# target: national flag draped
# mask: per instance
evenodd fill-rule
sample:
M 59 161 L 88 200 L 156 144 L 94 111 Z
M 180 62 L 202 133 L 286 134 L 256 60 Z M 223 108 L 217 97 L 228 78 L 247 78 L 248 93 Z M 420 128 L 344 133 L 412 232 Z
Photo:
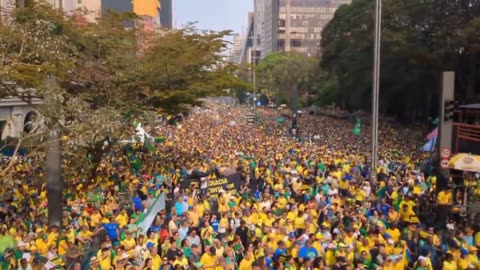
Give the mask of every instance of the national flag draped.
M 430 152 L 434 151 L 436 142 L 436 138 L 438 137 L 435 136 L 422 146 L 421 150 L 425 152 Z
M 361 120 L 359 119 L 357 119 L 357 122 L 352 131 L 354 135 L 359 136 L 361 133 Z

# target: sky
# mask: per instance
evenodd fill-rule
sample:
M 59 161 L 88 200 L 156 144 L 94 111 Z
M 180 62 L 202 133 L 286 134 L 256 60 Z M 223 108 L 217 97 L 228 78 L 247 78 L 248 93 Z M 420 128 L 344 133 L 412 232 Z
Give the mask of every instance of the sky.
M 176 27 L 180 28 L 189 22 L 197 22 L 196 27 L 202 30 L 213 30 L 217 31 L 226 30 L 232 30 L 236 33 L 242 33 L 242 30 L 247 28 L 248 20 L 248 12 L 253 11 L 253 0 L 173 0 L 174 6 L 173 22 Z

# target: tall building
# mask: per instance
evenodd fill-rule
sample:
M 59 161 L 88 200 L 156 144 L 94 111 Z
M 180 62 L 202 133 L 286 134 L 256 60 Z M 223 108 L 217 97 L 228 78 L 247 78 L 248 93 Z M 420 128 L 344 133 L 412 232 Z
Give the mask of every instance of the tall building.
M 172 29 L 173 27 L 173 7 L 172 0 L 160 0 L 160 25 L 165 28 Z
M 335 11 L 340 5 L 350 3 L 352 0 L 254 0 L 255 16 L 256 25 L 255 30 L 255 35 L 259 36 L 261 53 L 262 58 L 272 52 L 296 52 L 311 56 L 318 56 L 320 52 L 320 43 L 322 30 L 333 17 Z
M 279 14 L 279 0 L 254 0 L 254 16 L 255 26 L 254 31 L 257 38 L 256 43 L 263 57 L 272 52 L 277 51 L 277 34 Z
M 258 41 L 255 37 L 256 36 L 254 32 L 255 26 L 255 21 L 254 12 L 249 13 L 248 25 L 246 33 L 244 37 L 239 60 L 238 64 L 258 64 L 260 57 L 261 52 L 258 46 L 259 46 Z
M 233 63 L 239 64 L 242 51 L 242 48 L 244 44 L 245 38 L 244 34 L 238 34 L 233 37 L 233 44 L 230 61 Z

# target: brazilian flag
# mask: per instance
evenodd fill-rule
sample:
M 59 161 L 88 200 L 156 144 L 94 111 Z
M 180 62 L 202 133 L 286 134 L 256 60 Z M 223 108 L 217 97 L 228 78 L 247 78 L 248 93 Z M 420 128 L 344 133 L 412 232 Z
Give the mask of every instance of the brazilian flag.
M 128 156 L 131 167 L 133 169 L 136 171 L 138 171 L 140 170 L 142 166 L 141 161 L 135 154 L 131 152 L 127 152 L 127 156 Z

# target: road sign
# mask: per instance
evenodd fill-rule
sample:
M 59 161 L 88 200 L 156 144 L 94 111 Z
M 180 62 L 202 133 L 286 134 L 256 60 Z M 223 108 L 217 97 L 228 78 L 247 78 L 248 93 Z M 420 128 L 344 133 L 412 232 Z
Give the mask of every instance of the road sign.
M 448 163 L 449 163 L 448 159 L 442 159 L 440 163 L 441 168 L 443 169 L 447 169 L 448 167 Z
M 443 148 L 441 151 L 441 157 L 447 159 L 445 158 L 449 158 L 451 154 L 450 150 L 447 148 Z

